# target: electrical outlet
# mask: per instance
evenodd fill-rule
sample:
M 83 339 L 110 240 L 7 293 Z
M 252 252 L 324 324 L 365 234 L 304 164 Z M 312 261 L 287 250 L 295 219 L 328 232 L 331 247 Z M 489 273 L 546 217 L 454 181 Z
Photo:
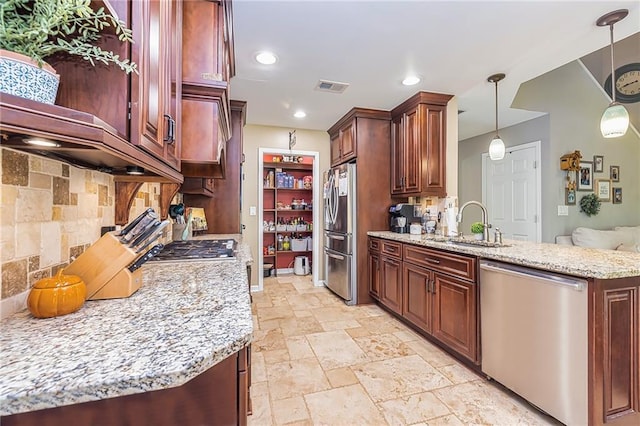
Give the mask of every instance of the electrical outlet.
M 557 206 L 558 216 L 568 216 L 568 206 L 564 205 L 559 205 Z
M 250 216 L 256 216 L 257 214 L 256 206 L 250 206 L 250 210 L 249 212 Z

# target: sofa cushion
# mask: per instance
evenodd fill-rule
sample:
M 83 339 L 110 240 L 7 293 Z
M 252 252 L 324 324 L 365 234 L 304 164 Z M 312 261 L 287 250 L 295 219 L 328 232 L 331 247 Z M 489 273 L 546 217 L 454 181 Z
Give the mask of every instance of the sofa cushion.
M 577 227 L 572 233 L 572 240 L 575 246 L 592 248 L 614 250 L 622 244 L 629 245 L 633 245 L 633 239 L 630 233 L 622 230 L 598 230 L 582 227 Z
M 618 231 L 622 231 L 624 233 L 629 236 L 636 245 L 640 245 L 640 226 L 619 226 L 614 228 L 614 230 Z

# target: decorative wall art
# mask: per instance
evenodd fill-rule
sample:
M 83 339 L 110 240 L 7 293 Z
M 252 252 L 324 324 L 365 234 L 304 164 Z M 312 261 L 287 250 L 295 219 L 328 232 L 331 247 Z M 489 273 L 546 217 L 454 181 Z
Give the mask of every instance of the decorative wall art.
M 595 155 L 593 158 L 594 172 L 601 173 L 604 171 L 604 157 L 600 155 Z
M 612 200 L 613 204 L 621 204 L 622 202 L 622 188 L 620 187 L 615 187 L 613 188 L 612 189 L 613 195 Z
M 611 201 L 611 180 L 607 179 L 596 179 L 595 191 L 600 201 Z
M 575 188 L 565 188 L 565 204 L 568 205 L 576 205 L 576 195 Z
M 620 170 L 619 166 L 610 165 L 610 178 L 612 182 L 619 182 L 620 174 Z
M 580 168 L 577 172 L 577 191 L 593 191 L 593 162 L 583 161 L 580 164 Z

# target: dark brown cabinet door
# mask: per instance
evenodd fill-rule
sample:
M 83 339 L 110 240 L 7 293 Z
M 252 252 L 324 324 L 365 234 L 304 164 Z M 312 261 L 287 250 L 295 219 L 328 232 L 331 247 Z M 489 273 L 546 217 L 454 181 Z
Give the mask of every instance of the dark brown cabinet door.
M 422 170 L 421 141 L 420 134 L 422 119 L 420 112 L 420 108 L 418 107 L 406 113 L 403 118 L 404 124 L 403 128 L 404 132 L 403 151 L 404 171 L 403 192 L 408 193 L 419 193 L 421 190 L 421 178 Z
M 368 258 L 369 287 L 369 293 L 374 299 L 379 300 L 380 298 L 380 287 L 381 283 L 380 274 L 380 258 L 379 254 L 370 251 Z
M 165 2 L 154 0 L 132 1 L 132 25 L 135 42 L 132 46 L 132 59 L 138 63 L 140 73 L 132 76 L 131 135 L 131 142 L 138 145 L 177 168 L 178 164 L 177 160 L 178 148 L 175 143 L 177 127 L 176 118 L 179 111 L 177 82 L 180 78 L 180 69 L 181 61 L 180 50 L 172 50 L 177 45 L 175 38 L 179 37 L 178 31 L 172 30 L 177 27 L 180 14 L 180 5 L 176 2 Z M 172 78 L 175 86 L 172 91 Z
M 172 1 L 166 3 L 169 10 L 169 24 L 168 57 L 169 87 L 169 100 L 166 107 L 169 117 L 162 117 L 166 120 L 174 120 L 167 122 L 168 126 L 166 138 L 166 151 L 165 158 L 168 163 L 180 171 L 181 142 L 181 131 L 182 61 L 181 49 L 182 43 L 181 32 L 182 22 L 182 1 Z
M 330 141 L 331 161 L 331 165 L 334 166 L 340 164 L 341 154 L 340 137 L 339 133 L 331 138 Z
M 432 335 L 439 340 L 462 355 L 474 362 L 478 361 L 477 346 L 476 305 L 476 288 L 475 284 L 457 279 L 435 272 L 433 277 L 434 283 L 434 293 Z
M 446 159 L 446 155 L 444 143 L 444 108 L 424 105 L 421 105 L 423 108 L 425 128 L 423 129 L 424 147 L 426 158 L 426 166 L 424 184 L 421 192 L 441 196 L 446 195 L 445 179 Z
M 392 120 L 391 135 L 391 194 L 400 194 L 404 192 L 403 186 L 404 174 L 404 160 L 403 135 L 404 137 L 402 114 Z
M 348 161 L 356 157 L 357 152 L 356 143 L 356 126 L 354 121 L 349 124 L 343 128 L 340 132 L 341 156 L 341 162 Z
M 385 256 L 380 256 L 381 266 L 381 294 L 380 301 L 387 307 L 398 314 L 402 314 L 402 261 Z
M 431 333 L 432 303 L 431 293 L 433 285 L 433 273 L 427 269 L 409 264 L 403 263 L 403 308 L 402 313 L 403 317 L 410 321 L 415 325 L 427 332 Z

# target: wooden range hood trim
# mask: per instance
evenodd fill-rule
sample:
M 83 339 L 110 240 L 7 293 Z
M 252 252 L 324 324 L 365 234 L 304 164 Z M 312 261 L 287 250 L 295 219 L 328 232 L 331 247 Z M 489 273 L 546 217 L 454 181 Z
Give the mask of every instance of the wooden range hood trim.
M 128 223 L 130 210 L 134 200 L 142 184 L 151 181 L 141 176 L 126 178 L 128 177 L 117 176 L 115 179 L 115 225 L 124 225 Z M 182 184 L 174 183 L 168 183 L 154 180 L 160 183 L 160 192 L 159 196 L 160 212 L 160 217 L 162 220 L 167 219 L 171 201 L 180 188 Z
M 83 154 L 99 154 L 104 164 L 90 164 L 94 169 L 113 167 L 113 164 L 123 164 L 143 167 L 146 171 L 154 174 L 154 176 L 142 176 L 142 178 L 161 179 L 167 182 L 181 183 L 184 179 L 181 173 L 150 154 L 125 141 L 111 126 L 90 114 L 55 105 L 44 104 L 15 96 L 3 94 L 0 104 L 0 131 L 9 137 L 1 142 L 4 146 L 44 156 L 48 151 L 53 154 L 65 152 L 57 158 L 86 168 L 87 161 L 82 159 Z M 40 137 L 62 143 L 61 147 L 48 148 L 32 146 L 16 140 L 26 136 Z M 128 179 L 128 175 L 121 175 L 122 179 Z

